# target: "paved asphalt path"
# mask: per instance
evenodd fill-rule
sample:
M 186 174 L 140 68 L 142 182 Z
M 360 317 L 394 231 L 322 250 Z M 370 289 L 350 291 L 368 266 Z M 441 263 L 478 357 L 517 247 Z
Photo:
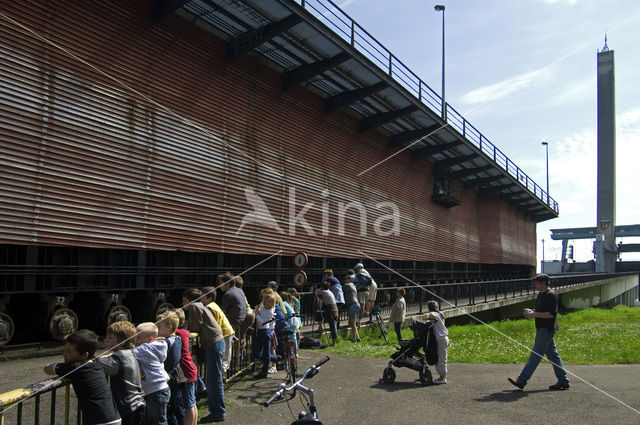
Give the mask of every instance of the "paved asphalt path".
M 588 384 L 573 376 L 570 390 L 553 392 L 546 388 L 556 380 L 550 364 L 542 363 L 523 392 L 507 382 L 507 376 L 517 377 L 523 365 L 505 365 L 451 364 L 449 368 L 449 384 L 437 386 L 422 386 L 417 382 L 418 372 L 404 368 L 396 369 L 397 376 L 394 384 L 383 384 L 380 379 L 388 360 L 331 355 L 331 360 L 323 366 L 320 373 L 308 382 L 314 390 L 320 417 L 325 425 L 368 424 L 504 424 L 640 424 L 640 364 L 626 365 L 567 365 L 568 370 L 588 382 Z M 226 393 L 228 412 L 227 424 L 266 424 L 271 425 L 290 424 L 293 419 L 286 402 L 275 403 L 263 412 L 259 404 L 273 394 L 284 375 L 282 371 L 264 380 L 243 379 L 232 384 Z M 300 351 L 300 367 L 307 367 L 323 357 L 323 353 L 312 351 Z M 298 395 L 289 404 L 296 414 L 302 407 Z M 602 392 L 603 391 L 632 407 L 627 407 Z
M 385 424 L 520 424 L 640 424 L 640 364 L 624 365 L 568 365 L 568 370 L 596 387 L 572 377 L 571 390 L 557 392 L 548 391 L 547 386 L 555 382 L 551 365 L 542 363 L 524 391 L 516 389 L 505 380 L 509 376 L 516 377 L 523 365 L 502 365 L 450 364 L 449 384 L 440 386 L 422 386 L 417 382 L 418 372 L 398 367 L 395 384 L 384 384 L 379 381 L 388 360 L 331 355 L 331 360 L 323 366 L 319 374 L 307 382 L 315 391 L 320 417 L 325 425 L 365 424 L 370 425 Z M 259 403 L 267 399 L 277 388 L 284 376 L 282 371 L 264 380 L 241 379 L 229 385 L 226 392 L 228 418 L 225 424 L 250 425 L 289 425 L 293 419 L 286 402 L 275 403 L 263 412 Z M 0 392 L 46 378 L 41 368 L 45 363 L 61 360 L 59 355 L 55 357 L 14 361 L 0 364 Z M 301 349 L 299 363 L 305 368 L 324 357 L 325 353 Z M 299 394 L 289 403 L 295 414 L 302 409 Z M 635 411 L 606 395 L 602 391 L 631 406 Z M 14 419 L 6 417 L 5 424 L 15 423 Z M 25 423 L 32 423 L 32 418 Z

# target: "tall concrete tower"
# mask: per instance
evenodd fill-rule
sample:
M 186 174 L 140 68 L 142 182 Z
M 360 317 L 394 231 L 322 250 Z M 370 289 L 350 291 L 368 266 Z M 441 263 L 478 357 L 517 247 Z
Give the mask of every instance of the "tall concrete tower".
M 596 240 L 595 244 L 596 250 L 596 272 L 615 273 L 616 252 L 615 235 L 615 174 L 616 170 L 615 165 L 615 78 L 614 52 L 607 47 L 605 35 L 605 46 L 597 55 L 597 162 L 598 166 L 597 173 L 597 209 Z

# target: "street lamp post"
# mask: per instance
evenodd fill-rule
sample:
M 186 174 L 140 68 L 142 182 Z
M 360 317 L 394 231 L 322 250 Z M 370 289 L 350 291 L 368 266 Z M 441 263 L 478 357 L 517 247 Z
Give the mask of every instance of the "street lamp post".
M 435 5 L 434 7 L 435 11 L 442 11 L 442 84 L 441 99 L 442 103 L 441 108 L 441 113 L 442 119 L 446 121 L 445 96 L 445 5 Z
M 542 239 L 542 261 L 541 272 L 544 273 L 545 273 L 545 249 L 544 245 L 545 239 Z
M 549 171 L 548 152 L 548 143 L 543 141 L 541 144 L 545 146 L 546 152 L 546 182 L 547 206 L 549 203 Z

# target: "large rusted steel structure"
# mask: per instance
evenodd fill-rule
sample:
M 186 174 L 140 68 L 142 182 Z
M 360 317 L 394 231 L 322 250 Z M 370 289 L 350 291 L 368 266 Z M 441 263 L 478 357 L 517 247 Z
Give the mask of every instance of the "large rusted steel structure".
M 443 115 L 439 97 L 385 48 L 329 1 L 251 0 L 147 1 L 84 2 L 31 1 L 3 3 L 0 16 L 0 139 L 1 159 L 0 251 L 1 327 L 7 336 L 13 327 L 30 333 L 36 325 L 59 338 L 85 319 L 92 326 L 134 314 L 134 319 L 153 313 L 187 286 L 213 283 L 212 276 L 220 270 L 244 271 L 265 258 L 269 259 L 246 275 L 248 284 L 290 278 L 290 254 L 304 250 L 310 257 L 309 276 L 325 267 L 350 268 L 356 258 L 377 269 L 374 259 L 421 282 L 525 276 L 535 268 L 536 223 L 557 216 L 558 204 L 448 104 Z M 32 316 L 36 304 L 41 312 L 36 324 Z

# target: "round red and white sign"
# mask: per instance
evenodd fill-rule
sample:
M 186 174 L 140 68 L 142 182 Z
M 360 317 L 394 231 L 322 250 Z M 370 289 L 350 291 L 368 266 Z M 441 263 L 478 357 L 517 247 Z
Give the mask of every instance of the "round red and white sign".
M 294 285 L 299 288 L 301 288 L 306 284 L 307 280 L 307 276 L 305 272 L 303 271 L 299 271 L 295 273 L 293 280 Z
M 294 255 L 294 263 L 295 267 L 300 269 L 305 267 L 307 265 L 308 261 L 308 256 L 303 252 L 299 252 Z

